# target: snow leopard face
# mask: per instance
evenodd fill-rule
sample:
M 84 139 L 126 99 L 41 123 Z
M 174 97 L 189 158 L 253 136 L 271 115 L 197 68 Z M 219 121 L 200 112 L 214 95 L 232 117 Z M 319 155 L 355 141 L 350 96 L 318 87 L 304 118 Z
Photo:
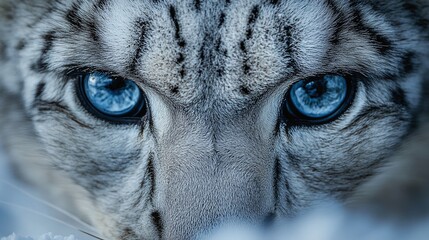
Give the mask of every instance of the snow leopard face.
M 35 129 L 35 134 L 26 139 L 41 145 L 46 153 L 37 161 L 48 162 L 63 176 L 71 179 L 86 191 L 85 195 L 72 194 L 76 199 L 85 198 L 92 202 L 90 216 L 96 226 L 110 239 L 190 239 L 226 221 L 262 222 L 266 218 L 292 216 L 304 208 L 326 198 L 346 200 L 360 184 L 372 176 L 408 132 L 420 101 L 420 90 L 428 47 L 428 20 L 424 19 L 427 4 L 422 1 L 283 0 L 169 1 L 95 0 L 57 1 L 27 1 L 1 2 L 0 57 L 2 94 L 23 103 L 24 118 L 30 119 L 25 128 Z M 8 114 L 20 109 L 8 109 Z M 20 149 L 19 143 L 10 148 Z

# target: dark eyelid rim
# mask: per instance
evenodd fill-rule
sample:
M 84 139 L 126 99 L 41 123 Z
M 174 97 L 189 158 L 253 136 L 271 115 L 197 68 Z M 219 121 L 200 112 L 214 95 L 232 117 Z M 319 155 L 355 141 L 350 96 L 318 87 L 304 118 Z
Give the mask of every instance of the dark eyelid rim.
M 99 69 L 95 67 L 79 67 L 77 68 L 71 68 L 67 71 L 65 73 L 66 76 L 73 79 L 78 77 L 81 75 L 94 73 L 96 72 L 104 74 L 111 77 L 124 79 L 128 79 L 129 78 L 123 77 L 119 74 L 113 71 L 111 71 Z M 131 79 L 130 79 L 128 80 L 133 80 Z

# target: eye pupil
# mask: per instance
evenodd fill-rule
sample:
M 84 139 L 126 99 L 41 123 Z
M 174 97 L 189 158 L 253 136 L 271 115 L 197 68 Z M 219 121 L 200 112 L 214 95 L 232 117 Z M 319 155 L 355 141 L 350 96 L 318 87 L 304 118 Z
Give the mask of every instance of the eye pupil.
M 114 121 L 121 121 L 127 118 L 137 118 L 144 115 L 146 109 L 145 100 L 142 92 L 135 82 L 131 80 L 114 77 L 98 72 L 94 72 L 87 74 L 83 74 L 79 83 L 79 94 L 84 105 L 92 112 L 99 117 Z
M 351 97 L 352 93 L 351 89 L 353 86 L 350 82 L 343 77 L 338 75 L 323 75 L 325 76 L 309 79 L 311 80 L 301 80 L 292 85 L 286 96 L 283 109 L 284 114 L 286 118 L 294 120 L 295 122 L 310 123 L 321 123 L 329 121 L 338 116 L 347 105 Z
M 126 86 L 126 84 L 124 80 L 118 79 L 113 79 L 106 87 L 106 89 L 110 90 L 114 93 L 116 94 L 120 94 L 122 89 L 123 90 Z
M 317 81 L 312 81 L 304 85 L 305 92 L 312 98 L 317 98 L 325 94 L 326 90 L 326 82 L 323 78 L 323 80 Z

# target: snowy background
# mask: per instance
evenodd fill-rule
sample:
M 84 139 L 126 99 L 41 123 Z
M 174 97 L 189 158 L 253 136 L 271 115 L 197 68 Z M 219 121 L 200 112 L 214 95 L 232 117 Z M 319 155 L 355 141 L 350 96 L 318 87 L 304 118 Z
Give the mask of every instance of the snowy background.
M 61 235 L 66 236 L 73 235 L 77 238 L 82 240 L 89 239 L 93 239 L 81 233 L 78 229 L 84 229 L 80 224 L 38 200 L 39 199 L 44 199 L 28 186 L 18 181 L 14 176 L 7 157 L 4 153 L 0 144 L 0 238 L 9 236 L 14 233 L 19 236 L 28 236 L 39 237 L 46 233 L 50 232 L 54 235 Z

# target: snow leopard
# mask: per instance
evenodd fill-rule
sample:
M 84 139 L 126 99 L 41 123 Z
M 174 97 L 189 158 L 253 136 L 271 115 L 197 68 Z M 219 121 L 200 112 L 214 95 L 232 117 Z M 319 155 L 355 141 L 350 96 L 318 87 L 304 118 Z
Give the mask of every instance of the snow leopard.
M 329 198 L 347 205 L 364 194 L 357 194 L 372 182 L 384 173 L 404 141 L 419 125 L 425 102 L 429 46 L 429 3 L 423 0 L 172 0 L 1 0 L 0 5 L 0 127 L 1 142 L 11 158 L 16 174 L 42 191 L 49 192 L 56 203 L 70 210 L 95 226 L 105 239 L 194 239 L 227 222 L 245 222 L 266 226 L 280 219 L 289 219 Z M 413 197 L 428 185 L 406 192 L 408 201 L 403 210 L 404 214 L 424 211 L 428 197 Z M 390 189 L 397 190 L 401 185 L 391 181 Z M 367 201 L 377 203 L 376 194 Z M 379 208 L 391 206 L 380 202 Z

